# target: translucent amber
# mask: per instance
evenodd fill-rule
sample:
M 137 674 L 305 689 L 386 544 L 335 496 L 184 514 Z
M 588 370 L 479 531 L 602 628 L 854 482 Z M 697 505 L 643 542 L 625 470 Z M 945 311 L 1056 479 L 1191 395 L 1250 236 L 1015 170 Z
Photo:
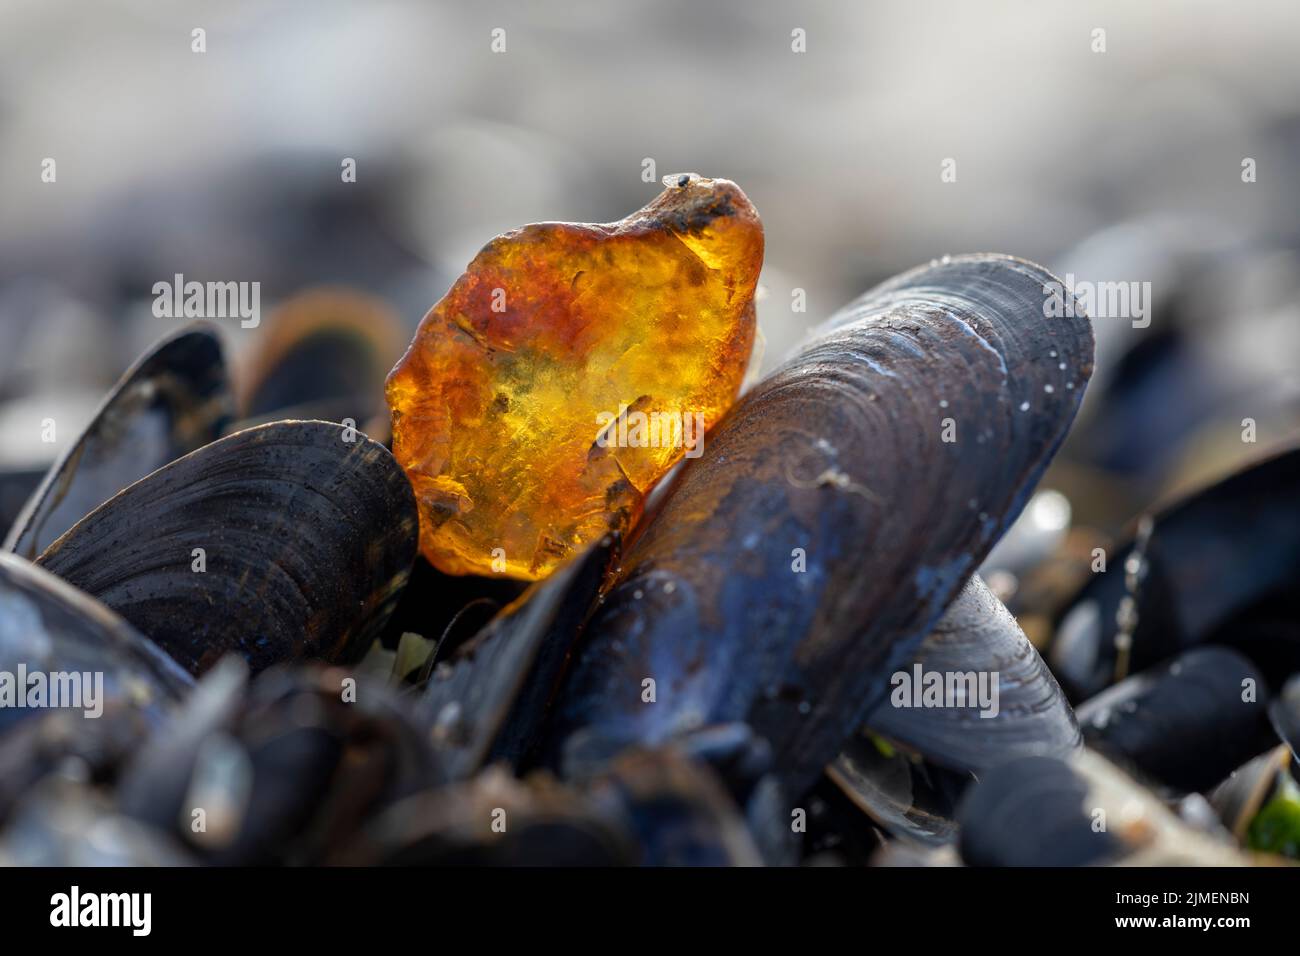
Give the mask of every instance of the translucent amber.
M 735 400 L 751 352 L 755 321 L 753 296 L 763 256 L 763 230 L 753 206 L 733 182 L 686 175 L 665 180 L 669 187 L 654 201 L 619 222 L 607 224 L 540 223 L 525 226 L 491 240 L 422 322 L 409 349 L 387 379 L 387 396 L 393 419 L 393 452 L 412 482 L 419 503 L 421 551 L 437 567 L 448 573 L 504 574 L 523 579 L 538 579 L 609 530 L 626 531 L 642 512 L 645 495 L 684 453 L 699 454 L 691 439 L 718 419 Z

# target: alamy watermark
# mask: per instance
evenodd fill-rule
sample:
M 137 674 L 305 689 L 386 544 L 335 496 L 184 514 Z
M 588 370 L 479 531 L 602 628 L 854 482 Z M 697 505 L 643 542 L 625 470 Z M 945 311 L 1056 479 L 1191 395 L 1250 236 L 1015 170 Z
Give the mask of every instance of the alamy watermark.
M 153 315 L 159 318 L 238 318 L 242 328 L 256 328 L 260 322 L 260 281 L 243 281 L 211 282 L 185 281 L 183 274 L 176 274 L 172 281 L 163 280 L 153 284 L 152 291 L 154 296 Z
M 67 893 L 56 893 L 51 898 L 50 924 L 54 927 L 70 928 L 83 927 L 129 927 L 135 937 L 150 936 L 152 894 L 148 892 L 114 893 L 81 892 L 79 886 L 73 885 Z
M 622 406 L 618 412 L 599 412 L 596 416 L 596 423 L 601 430 L 596 439 L 596 445 L 601 448 L 620 447 L 684 448 L 685 458 L 697 458 L 702 455 L 705 420 L 702 412 L 655 412 L 629 411 L 629 406 Z
M 910 671 L 897 671 L 891 677 L 890 704 L 897 708 L 979 708 L 980 718 L 993 718 L 999 714 L 1000 685 L 998 672 L 979 671 L 957 672 L 925 671 L 920 663 L 915 663 Z
M 81 709 L 87 718 L 99 718 L 103 712 L 103 672 L 28 671 L 26 663 L 18 663 L 16 671 L 0 670 L 0 708 L 32 709 L 58 708 Z
M 1145 329 L 1151 324 L 1151 306 L 1152 302 L 1151 281 L 1115 281 L 1109 282 L 1077 281 L 1073 273 L 1067 273 L 1064 284 L 1054 280 L 1043 285 L 1045 317 L 1052 318 L 1088 316 L 1093 319 L 1119 318 L 1132 320 L 1133 328 Z

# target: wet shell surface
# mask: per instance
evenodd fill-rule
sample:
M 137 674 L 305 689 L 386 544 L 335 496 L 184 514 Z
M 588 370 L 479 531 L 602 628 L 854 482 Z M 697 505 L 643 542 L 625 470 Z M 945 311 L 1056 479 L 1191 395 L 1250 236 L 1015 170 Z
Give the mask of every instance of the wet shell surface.
M 708 723 L 744 720 L 772 744 L 776 769 L 790 794 L 803 791 L 889 691 L 889 675 L 907 662 L 1022 507 L 1071 423 L 1092 367 L 1092 335 L 1087 317 L 1066 317 L 1060 284 L 1043 268 L 1008 256 L 956 256 L 904 274 L 868 293 L 829 321 L 797 355 L 759 384 L 707 435 L 702 457 L 686 463 L 658 510 L 629 545 L 620 574 L 591 623 L 560 698 L 552 738 L 560 740 L 582 727 L 624 742 L 657 742 Z M 656 704 L 642 700 L 646 679 L 655 681 Z
M 209 445 L 145 477 L 100 506 L 50 546 L 38 564 L 104 602 L 159 645 L 194 675 L 203 672 L 227 651 L 241 655 L 255 672 L 280 661 L 311 659 L 353 663 L 380 632 L 408 576 L 415 550 L 416 518 L 411 488 L 386 449 L 341 425 L 291 420 L 248 429 Z

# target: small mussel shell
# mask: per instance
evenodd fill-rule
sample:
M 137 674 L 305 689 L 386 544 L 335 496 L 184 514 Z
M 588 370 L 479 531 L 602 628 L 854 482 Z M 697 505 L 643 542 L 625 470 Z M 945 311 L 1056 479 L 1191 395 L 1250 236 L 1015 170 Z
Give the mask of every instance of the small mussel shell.
M 384 447 L 337 424 L 288 420 L 248 429 L 209 445 L 147 476 L 96 509 L 48 548 L 37 563 L 112 607 L 195 675 L 229 651 L 242 655 L 254 673 L 281 661 L 319 658 L 332 663 L 353 663 L 382 629 L 406 580 L 415 553 L 417 520 L 413 495 L 405 477 Z
M 1132 543 L 1107 557 L 1108 571 L 1094 575 L 1074 598 L 1060 619 L 1048 658 L 1067 692 L 1076 700 L 1090 697 L 1116 679 L 1118 612 L 1128 593 L 1126 577 L 1138 577 L 1133 610 L 1136 616 L 1126 677 L 1195 645 L 1212 641 L 1236 647 L 1257 663 L 1274 686 L 1300 669 L 1300 646 L 1293 623 L 1300 604 L 1300 529 L 1300 448 L 1292 446 L 1158 512 L 1152 520 L 1149 538 L 1138 556 Z M 1272 630 L 1247 623 L 1242 616 L 1267 604 L 1285 624 Z M 1131 559 L 1134 573 L 1126 575 Z
M 617 537 L 611 534 L 543 580 L 532 585 L 526 593 L 496 616 L 483 630 L 431 674 L 420 703 L 446 780 L 465 779 L 491 760 L 503 760 L 516 764 L 532 745 L 565 660 L 617 550 Z
M 350 839 L 370 814 L 433 783 L 432 754 L 421 731 L 398 696 L 386 686 L 354 678 L 343 668 L 276 667 L 247 684 L 247 669 L 239 659 L 230 656 L 206 674 L 175 721 L 153 735 L 123 775 L 118 794 L 123 812 L 177 837 L 210 863 L 247 865 L 321 860 L 330 846 Z M 193 827 L 197 812 L 202 810 L 203 828 Z
M 1090 749 L 1083 748 L 1067 760 L 1044 756 L 1025 757 L 996 766 L 968 790 L 956 815 L 961 828 L 959 844 L 962 861 L 972 866 L 1077 866 L 1110 864 L 1247 866 L 1252 859 L 1226 843 L 1186 824 L 1145 788 Z
M 185 797 L 205 740 L 217 734 L 228 734 L 245 699 L 248 677 L 247 665 L 234 656 L 225 659 L 203 676 L 175 718 L 148 739 L 125 767 L 118 789 L 118 804 L 127 815 L 164 832 L 186 823 Z
M 959 811 L 961 857 L 966 864 L 976 866 L 1059 865 L 1077 866 L 1103 863 L 1122 852 L 1122 845 L 1108 828 L 1094 828 L 1088 799 L 1089 785 L 1068 763 L 1055 757 L 1025 757 L 999 766 L 970 791 Z
M 338 850 L 331 862 L 350 865 L 561 866 L 627 866 L 638 862 L 637 846 L 619 822 L 603 817 L 582 794 L 540 773 L 519 781 L 501 766 L 490 767 L 467 780 L 414 794 L 371 818 L 359 836 Z
M 929 761 L 954 769 L 977 773 L 998 762 L 1032 754 L 1067 755 L 1081 743 L 1079 727 L 1059 685 L 1014 618 L 978 576 L 973 577 L 921 645 L 911 665 L 903 668 L 891 694 L 867 719 L 867 729 L 918 752 Z M 969 692 L 963 706 L 914 707 L 912 691 L 919 675 L 954 676 Z M 992 706 L 984 707 L 975 692 L 981 686 L 997 694 L 984 701 Z
M 102 707 L 104 713 L 124 709 L 138 711 L 147 724 L 160 724 L 192 684 L 190 677 L 167 656 L 108 608 L 41 568 L 9 554 L 0 554 L 0 737 L 23 720 L 49 714 L 56 697 L 66 713 L 78 719 L 96 720 L 88 714 Z M 65 696 L 79 688 L 81 706 L 67 703 Z M 38 684 L 44 688 L 38 697 L 32 697 Z
M 159 342 L 128 370 L 109 394 L 84 432 L 49 470 L 13 525 L 4 548 L 34 560 L 46 547 L 97 506 L 147 474 L 218 438 L 233 414 L 234 400 L 229 387 L 220 341 L 214 331 L 201 326 L 182 331 Z
M 1286 745 L 1279 745 L 1255 757 L 1236 769 L 1209 794 L 1210 804 L 1222 822 L 1240 842 L 1246 843 L 1251 822 L 1275 792 L 1282 776 L 1295 773 L 1292 752 Z
M 1088 745 L 1178 791 L 1200 791 L 1216 784 L 1245 760 L 1267 748 L 1272 741 L 1268 721 L 1268 693 L 1261 676 L 1248 659 L 1230 649 L 1209 646 L 1188 651 L 1161 667 L 1129 677 L 1081 705 L 1076 714 Z
M 713 769 L 678 748 L 672 746 L 660 748 L 631 748 L 618 755 L 603 773 L 586 782 L 586 795 L 606 816 L 620 821 L 634 836 L 641 849 L 639 864 L 653 866 L 758 866 L 764 859 L 744 818 Z
M 796 356 L 750 391 L 706 437 L 702 457 L 686 462 L 658 511 L 629 546 L 621 573 L 591 623 L 557 705 L 557 737 L 589 725 L 629 741 L 654 743 L 705 724 L 744 721 L 771 742 L 786 794 L 803 793 L 889 689 L 889 675 L 906 662 L 1020 510 L 1068 429 L 1092 368 L 1092 337 L 1088 319 L 1066 308 L 1059 281 L 1039 266 L 1002 255 L 957 256 L 904 274 L 870 292 L 832 319 Z M 647 706 L 645 680 L 655 680 L 656 703 Z

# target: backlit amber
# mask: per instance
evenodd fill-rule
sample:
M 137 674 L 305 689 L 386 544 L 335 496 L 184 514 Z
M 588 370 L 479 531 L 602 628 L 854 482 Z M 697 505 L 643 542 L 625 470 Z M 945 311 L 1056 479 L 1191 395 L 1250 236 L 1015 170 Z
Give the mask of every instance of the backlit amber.
M 412 483 L 419 503 L 421 552 L 446 573 L 501 573 L 524 579 L 538 579 L 609 530 L 625 531 L 641 514 L 646 493 L 683 454 L 699 455 L 696 434 L 716 421 L 736 397 L 752 347 L 755 321 L 753 295 L 762 262 L 763 237 L 758 215 L 735 183 L 681 175 L 650 204 L 618 222 L 607 224 L 540 223 L 525 226 L 489 241 L 447 293 L 424 318 L 409 349 L 387 379 L 387 397 L 393 416 L 393 451 Z

